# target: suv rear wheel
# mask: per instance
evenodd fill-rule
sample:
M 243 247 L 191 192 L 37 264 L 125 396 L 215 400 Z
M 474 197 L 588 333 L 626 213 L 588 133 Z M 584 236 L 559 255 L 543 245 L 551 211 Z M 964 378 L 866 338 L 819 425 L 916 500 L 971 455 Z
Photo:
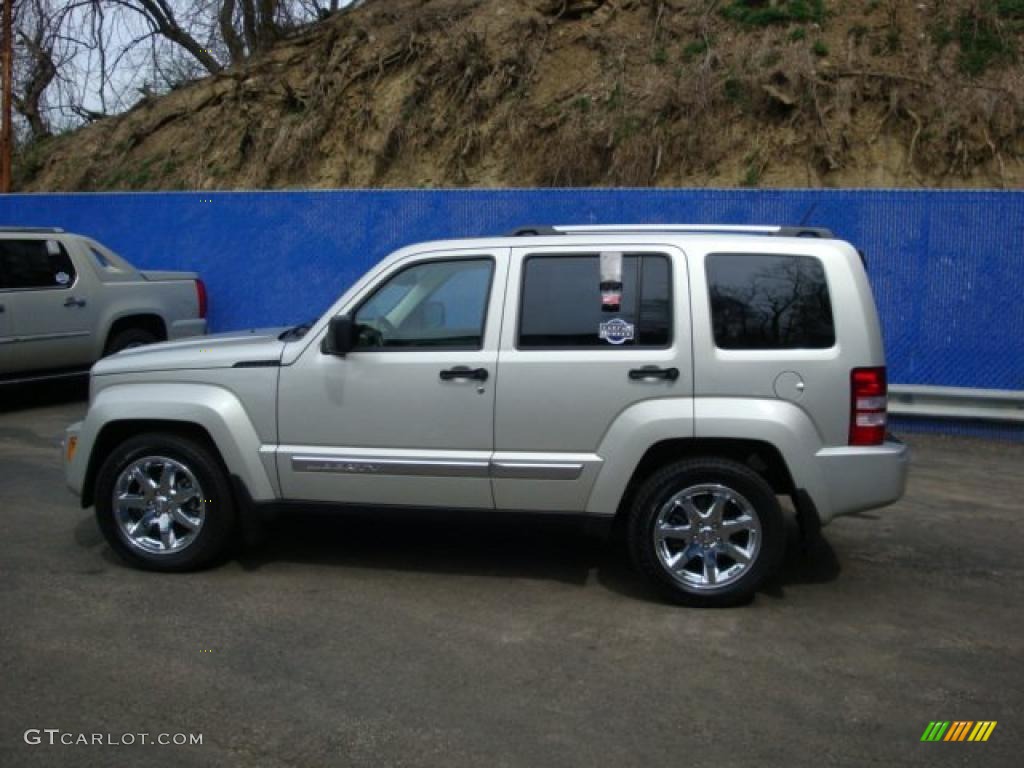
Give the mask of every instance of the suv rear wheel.
M 759 585 L 778 568 L 784 550 L 785 536 L 782 514 L 773 490 L 759 474 L 742 464 L 728 460 L 709 458 L 680 461 L 662 468 L 645 481 L 634 499 L 629 526 L 629 546 L 634 565 L 672 600 L 683 604 L 707 607 L 733 606 L 750 598 Z
M 154 343 L 160 340 L 155 334 L 150 331 L 143 328 L 128 328 L 119 332 L 110 338 L 105 348 L 104 355 L 112 355 L 125 349 L 129 349 Z
M 208 566 L 225 553 L 234 528 L 235 512 L 229 483 L 220 462 L 204 444 L 174 434 L 148 433 L 128 439 L 115 449 L 100 468 L 96 482 L 96 515 L 99 526 L 112 548 L 127 561 L 142 568 L 161 571 L 186 571 Z

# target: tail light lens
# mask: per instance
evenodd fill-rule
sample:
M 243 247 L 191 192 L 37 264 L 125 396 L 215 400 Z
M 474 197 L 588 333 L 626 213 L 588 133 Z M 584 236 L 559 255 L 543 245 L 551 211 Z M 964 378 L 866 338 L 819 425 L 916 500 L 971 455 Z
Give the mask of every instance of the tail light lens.
M 849 440 L 850 446 L 864 446 L 881 445 L 885 439 L 887 419 L 887 379 L 885 367 L 855 368 L 851 372 L 851 410 Z
M 195 279 L 197 298 L 199 319 L 206 319 L 207 315 L 208 302 L 206 286 L 201 279 Z

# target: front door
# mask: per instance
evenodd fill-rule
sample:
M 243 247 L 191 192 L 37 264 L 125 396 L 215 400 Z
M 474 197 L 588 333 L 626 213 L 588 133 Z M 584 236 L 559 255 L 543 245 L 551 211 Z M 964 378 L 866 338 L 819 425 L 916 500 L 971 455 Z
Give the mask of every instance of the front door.
M 507 315 L 515 308 L 518 322 L 504 324 L 499 359 L 501 386 L 495 416 L 494 492 L 497 508 L 582 512 L 603 460 L 601 446 L 613 423 L 629 425 L 630 409 L 671 397 L 688 404 L 692 417 L 678 427 L 677 437 L 688 437 L 692 428 L 693 379 L 685 254 L 672 246 L 621 246 L 513 248 L 506 300 Z
M 355 298 L 348 310 L 359 331 L 357 347 L 343 358 L 322 353 L 318 337 L 293 364 L 282 368 L 280 381 L 278 470 L 285 499 L 361 504 L 493 508 L 489 468 L 492 446 L 498 346 L 509 249 L 486 249 L 408 258 L 394 265 L 376 284 Z

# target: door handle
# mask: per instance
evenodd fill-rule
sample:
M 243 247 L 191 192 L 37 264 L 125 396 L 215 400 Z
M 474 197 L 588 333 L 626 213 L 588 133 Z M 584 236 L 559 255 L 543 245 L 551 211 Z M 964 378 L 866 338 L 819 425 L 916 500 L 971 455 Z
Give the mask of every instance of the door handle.
M 4 313 L 5 311 L 5 305 L 0 304 L 0 313 Z
M 483 368 L 472 369 L 466 366 L 458 366 L 453 368 L 440 371 L 440 379 L 446 381 L 458 379 L 467 379 L 480 381 L 482 382 L 488 380 L 488 371 Z
M 66 307 L 84 307 L 86 304 L 86 300 L 70 296 L 65 300 L 64 305 Z
M 659 368 L 655 366 L 646 366 L 642 368 L 629 370 L 628 376 L 630 380 L 660 379 L 670 381 L 674 381 L 678 379 L 680 374 L 678 369 L 674 367 L 666 368 Z

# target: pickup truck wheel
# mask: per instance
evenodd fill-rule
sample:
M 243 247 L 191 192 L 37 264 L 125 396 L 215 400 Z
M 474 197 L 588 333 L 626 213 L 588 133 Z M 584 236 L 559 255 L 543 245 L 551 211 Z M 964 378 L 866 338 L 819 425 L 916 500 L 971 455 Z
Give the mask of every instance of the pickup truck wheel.
M 112 548 L 131 564 L 147 569 L 162 571 L 187 571 L 210 565 L 225 553 L 234 528 L 235 518 L 233 499 L 227 477 L 218 460 L 207 447 L 195 441 L 172 434 L 150 433 L 130 438 L 116 448 L 100 468 L 96 483 L 96 515 L 99 526 Z
M 785 544 L 783 517 L 774 492 L 762 477 L 744 465 L 729 460 L 709 458 L 679 461 L 660 469 L 644 482 L 634 500 L 629 523 L 629 548 L 635 566 L 671 599 L 682 604 L 703 607 L 721 607 L 738 604 L 750 598 L 763 581 L 779 567 Z
M 154 343 L 160 340 L 158 337 L 148 330 L 141 328 L 129 328 L 115 334 L 108 342 L 104 354 L 109 355 L 113 354 L 122 350 Z

